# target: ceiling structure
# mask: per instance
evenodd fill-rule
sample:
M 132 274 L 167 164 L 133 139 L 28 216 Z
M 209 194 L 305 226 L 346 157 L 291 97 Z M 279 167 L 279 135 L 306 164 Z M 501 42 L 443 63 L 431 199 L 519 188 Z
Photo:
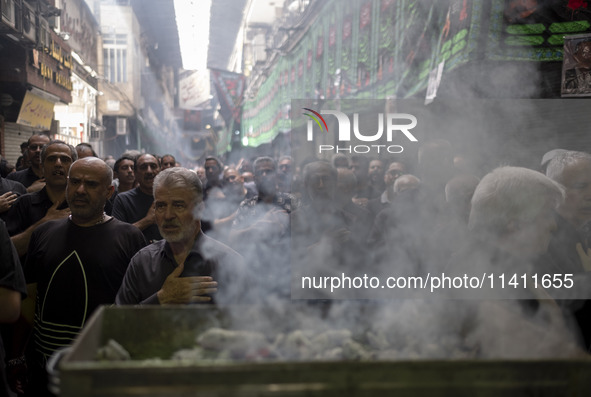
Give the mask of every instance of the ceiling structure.
M 182 67 L 182 61 L 180 48 L 178 31 L 173 0 L 132 0 L 132 6 L 135 13 L 145 34 L 147 34 L 152 45 L 153 54 L 161 63 L 179 68 Z
M 238 37 L 240 31 L 243 26 L 252 26 L 271 25 L 278 15 L 278 9 L 281 10 L 286 0 L 216 0 L 212 2 L 211 10 L 210 31 L 210 42 L 208 52 L 208 67 L 217 69 L 228 70 L 231 58 L 235 51 L 237 42 L 242 42 Z

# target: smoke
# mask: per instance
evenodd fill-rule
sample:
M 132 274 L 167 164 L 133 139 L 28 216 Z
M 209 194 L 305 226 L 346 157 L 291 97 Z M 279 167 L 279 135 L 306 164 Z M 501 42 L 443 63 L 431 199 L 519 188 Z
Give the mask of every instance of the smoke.
M 591 150 L 591 142 L 586 137 L 590 117 L 588 100 L 558 100 L 558 87 L 551 79 L 559 72 L 556 61 L 549 66 L 533 61 L 497 60 L 491 54 L 492 46 L 485 38 L 478 41 L 476 48 L 465 47 L 469 61 L 445 70 L 433 104 L 424 105 L 425 86 L 417 83 L 417 77 L 427 58 L 422 49 L 439 48 L 440 31 L 448 15 L 460 17 L 463 1 L 441 2 L 443 8 L 433 8 L 433 1 L 416 1 L 407 29 L 401 30 L 398 44 L 405 55 L 395 59 L 392 70 L 407 78 L 387 91 L 381 90 L 386 81 L 365 87 L 365 77 L 371 75 L 361 60 L 357 76 L 342 68 L 322 69 L 322 80 L 339 87 L 321 87 L 315 98 L 305 101 L 292 101 L 292 151 L 296 165 L 311 157 L 328 161 L 334 154 L 342 154 L 350 160 L 353 156 L 405 162 L 422 183 L 414 192 L 396 197 L 405 204 L 375 217 L 379 228 L 372 245 L 367 242 L 369 236 L 359 232 L 360 215 L 342 217 L 339 208 L 321 213 L 293 211 L 287 224 L 283 213 L 270 216 L 271 209 L 261 204 L 242 225 L 240 238 L 229 238 L 236 227 L 213 228 L 213 236 L 229 244 L 246 258 L 247 268 L 254 278 L 252 299 L 256 306 L 247 310 L 230 308 L 233 328 L 261 331 L 268 335 L 301 330 L 320 332 L 330 329 L 349 329 L 362 341 L 382 348 L 381 359 L 444 358 L 506 358 L 559 357 L 577 355 L 576 336 L 562 325 L 554 309 L 543 304 L 531 311 L 523 300 L 489 301 L 446 298 L 457 297 L 452 287 L 431 296 L 420 287 L 405 288 L 410 295 L 383 286 L 388 277 L 418 277 L 454 275 L 454 253 L 466 242 L 475 257 L 491 254 L 472 238 L 463 219 L 453 219 L 446 204 L 444 186 L 454 175 L 467 172 L 480 179 L 497 166 L 506 164 L 537 169 L 543 153 L 555 148 Z M 451 151 L 431 167 L 438 178 L 425 177 L 428 171 L 418 161 L 419 146 L 436 138 L 450 142 Z M 328 128 L 322 131 L 301 113 L 303 108 L 343 112 L 351 123 L 351 139 L 343 142 L 337 138 L 341 125 L 334 113 L 324 115 Z M 399 127 L 388 140 L 388 122 L 383 116 L 389 113 L 412 115 L 418 120 L 411 132 L 419 141 L 414 143 Z M 209 206 L 214 213 L 208 220 L 219 219 L 234 214 L 236 202 Z M 354 114 L 358 114 L 358 130 L 365 138 L 378 133 L 381 120 L 382 136 L 374 141 L 359 139 L 354 133 Z M 498 268 L 486 267 L 477 269 L 498 282 Z M 469 163 L 459 172 L 452 161 L 455 156 L 462 156 Z M 302 277 L 315 278 L 311 286 L 323 284 L 324 288 L 302 288 Z M 399 98 L 388 100 L 340 99 L 348 95 L 352 98 Z M 372 278 L 380 280 L 379 288 L 371 288 Z M 514 273 L 522 274 L 529 268 L 520 266 Z M 355 52 L 361 58 L 368 45 Z M 319 152 L 320 144 L 333 149 Z M 315 139 L 307 140 L 309 127 Z M 354 5 L 338 3 L 348 10 Z M 488 30 L 480 29 L 479 34 L 488 35 Z M 388 68 L 384 60 L 382 73 Z

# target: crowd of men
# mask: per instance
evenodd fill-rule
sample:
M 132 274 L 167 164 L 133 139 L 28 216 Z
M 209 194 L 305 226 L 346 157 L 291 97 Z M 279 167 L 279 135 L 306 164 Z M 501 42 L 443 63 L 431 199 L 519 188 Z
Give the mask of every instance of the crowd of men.
M 7 383 L 20 395 L 49 395 L 45 365 L 55 350 L 70 344 L 83 328 L 90 315 L 99 305 L 188 304 L 215 304 L 289 302 L 295 274 L 317 276 L 364 273 L 414 276 L 435 273 L 543 274 L 574 277 L 575 288 L 526 288 L 519 300 L 494 306 L 495 317 L 500 313 L 539 325 L 548 336 L 541 354 L 555 354 L 551 347 L 569 345 L 568 354 L 584 355 L 591 342 L 591 313 L 586 294 L 591 261 L 589 225 L 591 218 L 591 154 L 556 149 L 543 158 L 540 170 L 505 166 L 487 172 L 482 178 L 454 165 L 454 151 L 449 141 L 435 140 L 421 144 L 415 168 L 397 158 L 335 155 L 330 161 L 310 158 L 297 165 L 291 157 L 262 157 L 225 166 L 217 157 L 207 157 L 202 166 L 191 171 L 179 165 L 171 154 L 126 153 L 116 160 L 100 160 L 89 144 L 74 146 L 34 134 L 27 142 L 19 170 L 0 178 L 0 323 L 13 323 L 2 330 L 7 357 L 0 356 L 0 396 L 8 395 Z M 332 297 L 324 290 L 314 297 L 325 301 Z

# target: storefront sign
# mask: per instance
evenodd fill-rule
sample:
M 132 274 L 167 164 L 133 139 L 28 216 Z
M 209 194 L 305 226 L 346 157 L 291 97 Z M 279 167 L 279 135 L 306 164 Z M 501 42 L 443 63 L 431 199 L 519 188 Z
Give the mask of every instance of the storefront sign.
M 17 124 L 25 125 L 34 128 L 49 130 L 51 126 L 51 122 L 53 118 L 53 113 L 54 105 L 53 103 L 31 93 L 32 92 L 26 92 L 19 114 L 17 121 Z

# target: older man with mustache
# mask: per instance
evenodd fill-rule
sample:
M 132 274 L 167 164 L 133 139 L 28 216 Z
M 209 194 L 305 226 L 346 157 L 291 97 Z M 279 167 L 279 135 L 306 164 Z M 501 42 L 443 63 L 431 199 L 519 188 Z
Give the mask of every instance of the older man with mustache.
M 224 303 L 242 301 L 246 298 L 246 277 L 243 258 L 229 247 L 202 233 L 200 219 L 203 208 L 203 187 L 197 174 L 184 168 L 174 167 L 163 171 L 154 179 L 154 195 L 155 221 L 164 239 L 145 248 L 136 254 L 132 260 L 116 298 L 116 304 L 178 304 L 201 303 Z

